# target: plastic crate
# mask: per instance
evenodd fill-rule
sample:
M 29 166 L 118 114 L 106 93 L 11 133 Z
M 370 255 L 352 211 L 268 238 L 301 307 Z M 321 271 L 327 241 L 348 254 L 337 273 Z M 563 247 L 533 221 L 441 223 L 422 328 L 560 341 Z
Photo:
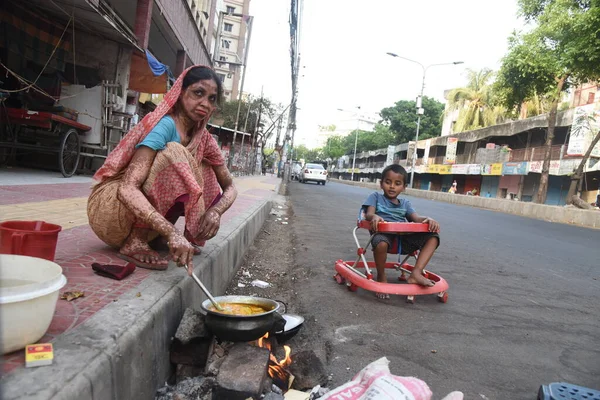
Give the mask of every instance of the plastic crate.
M 538 400 L 600 400 L 600 391 L 580 386 L 562 382 L 555 382 L 548 385 L 542 385 L 539 390 L 538 395 Z

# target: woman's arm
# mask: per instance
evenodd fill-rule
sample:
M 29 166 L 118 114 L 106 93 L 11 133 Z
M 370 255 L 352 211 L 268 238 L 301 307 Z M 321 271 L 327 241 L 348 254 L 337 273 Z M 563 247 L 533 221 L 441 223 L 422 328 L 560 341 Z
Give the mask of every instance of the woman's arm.
M 223 190 L 223 194 L 217 203 L 208 209 L 202 217 L 200 223 L 201 228 L 198 236 L 202 239 L 210 239 L 216 235 L 220 227 L 220 219 L 223 213 L 229 209 L 237 197 L 237 190 L 234 185 L 231 175 L 228 169 L 224 164 L 219 166 L 212 166 L 219 184 Z

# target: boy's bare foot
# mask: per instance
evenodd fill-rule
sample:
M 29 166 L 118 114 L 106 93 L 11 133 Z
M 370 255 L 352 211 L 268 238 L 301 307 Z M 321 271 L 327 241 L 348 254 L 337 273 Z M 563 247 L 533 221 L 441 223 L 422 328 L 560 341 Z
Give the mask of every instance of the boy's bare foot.
M 435 282 L 429 279 L 425 278 L 422 274 L 416 273 L 413 272 L 407 279 L 407 283 L 412 284 L 417 284 L 423 286 L 429 287 L 434 286 Z

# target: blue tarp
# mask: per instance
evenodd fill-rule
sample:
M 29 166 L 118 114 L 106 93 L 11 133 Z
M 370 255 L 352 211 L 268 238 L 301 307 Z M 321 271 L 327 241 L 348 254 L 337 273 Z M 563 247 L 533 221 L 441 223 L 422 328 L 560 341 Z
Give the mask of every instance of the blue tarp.
M 145 51 L 148 63 L 148 64 L 152 72 L 155 76 L 160 76 L 166 72 L 170 80 L 175 81 L 174 77 L 170 69 L 167 65 L 163 64 L 154 57 L 148 50 L 147 50 Z

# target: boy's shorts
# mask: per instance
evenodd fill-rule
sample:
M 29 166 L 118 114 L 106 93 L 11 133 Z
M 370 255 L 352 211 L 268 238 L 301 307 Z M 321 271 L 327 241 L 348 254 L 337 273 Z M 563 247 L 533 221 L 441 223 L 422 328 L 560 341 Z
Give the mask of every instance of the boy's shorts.
M 437 238 L 437 248 L 440 244 L 440 238 L 438 233 L 434 232 L 426 232 L 424 233 L 416 233 L 401 235 L 378 233 L 375 234 L 371 242 L 373 250 L 382 242 L 386 242 L 388 245 L 388 249 L 391 249 L 394 245 L 397 237 L 401 242 L 401 254 L 410 254 L 422 248 L 429 239 L 433 237 Z

